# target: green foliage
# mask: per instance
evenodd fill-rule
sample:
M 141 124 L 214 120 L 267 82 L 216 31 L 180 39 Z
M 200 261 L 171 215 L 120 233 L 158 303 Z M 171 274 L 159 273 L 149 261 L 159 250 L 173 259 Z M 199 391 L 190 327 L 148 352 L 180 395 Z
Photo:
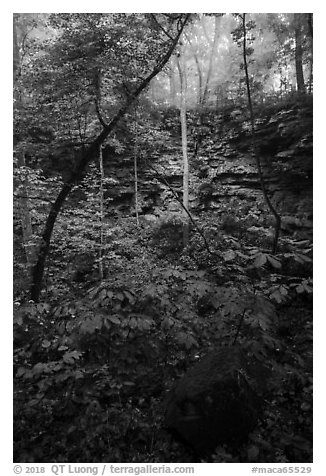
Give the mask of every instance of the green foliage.
M 16 434 L 28 434 L 31 438 L 16 441 L 16 459 L 29 461 L 38 460 L 120 461 L 126 458 L 134 461 L 155 460 L 159 458 L 160 437 L 152 433 L 159 425 L 158 414 L 152 419 L 160 397 L 164 391 L 201 348 L 233 342 L 238 329 L 241 315 L 244 316 L 237 342 L 247 345 L 253 355 L 265 363 L 269 361 L 274 374 L 271 388 L 278 388 L 279 395 L 274 393 L 275 405 L 289 405 L 286 391 L 297 386 L 306 388 L 308 403 L 310 390 L 304 363 L 301 370 L 296 368 L 296 361 L 299 357 L 294 349 L 286 350 L 277 335 L 278 320 L 275 307 L 268 298 L 268 292 L 278 305 L 282 304 L 275 297 L 275 286 L 258 291 L 239 284 L 217 286 L 207 272 L 187 269 L 179 265 L 153 269 L 146 284 L 136 281 L 122 284 L 122 280 L 108 281 L 92 288 L 85 298 L 52 306 L 45 304 L 32 304 L 17 306 L 14 331 L 16 340 L 15 363 L 16 402 L 15 407 Z M 264 436 L 250 446 L 237 456 L 230 454 L 230 460 L 262 460 L 276 455 L 271 442 L 279 437 L 279 425 L 283 428 L 279 415 L 270 410 L 272 424 L 259 430 Z M 42 429 L 39 445 L 28 444 L 36 437 L 45 422 L 48 429 Z M 286 453 L 290 439 L 277 443 L 276 448 L 282 448 Z M 64 428 L 66 436 L 57 441 L 55 435 Z M 43 451 L 48 441 L 54 442 L 50 453 Z M 81 440 L 85 445 L 85 452 L 82 457 L 78 449 Z M 218 450 L 219 458 L 227 462 L 227 454 Z M 134 441 L 132 453 L 129 452 L 127 441 Z M 281 349 L 283 354 L 280 363 L 277 356 Z M 226 263 L 235 257 L 229 252 Z M 301 284 L 310 292 L 308 283 Z M 104 444 L 108 439 L 111 443 L 109 448 Z M 149 441 L 155 439 L 154 447 Z M 282 367 L 285 358 L 286 368 Z
M 265 363 L 269 376 L 257 374 L 253 387 L 260 386 L 268 403 L 260 423 L 242 448 L 217 447 L 212 462 L 302 462 L 311 461 L 312 407 L 312 246 L 309 238 L 294 240 L 291 223 L 302 218 L 286 217 L 277 255 L 270 254 L 271 220 L 261 199 L 248 200 L 239 194 L 230 199 L 210 176 L 206 159 L 222 153 L 217 138 L 228 125 L 223 140 L 230 141 L 246 117 L 241 99 L 243 83 L 239 83 L 239 52 L 228 36 L 235 23 L 229 15 L 222 18 L 228 34 L 222 35 L 217 48 L 222 64 L 229 65 L 212 83 L 211 95 L 222 93 L 214 103 L 225 106 L 217 113 L 208 106 L 188 113 L 191 135 L 190 148 L 200 139 L 202 151 L 191 164 L 194 201 L 192 215 L 202 234 L 192 225 L 188 247 L 183 248 L 182 235 L 184 221 L 182 213 L 163 209 L 173 196 L 151 173 L 150 164 L 160 158 L 159 167 L 164 177 L 166 160 L 179 161 L 179 111 L 165 106 L 158 110 L 153 102 L 143 96 L 104 145 L 103 155 L 106 169 L 104 221 L 101 213 L 100 172 L 97 163 L 90 166 L 59 217 L 54 232 L 42 303 L 36 304 L 26 299 L 27 268 L 22 243 L 21 196 L 27 189 L 35 248 L 51 203 L 75 166 L 78 155 L 101 129 L 95 103 L 98 99 L 103 119 L 109 120 L 162 52 L 167 39 L 163 29 L 155 28 L 148 14 L 61 14 L 48 17 L 49 37 L 31 42 L 17 87 L 29 100 L 15 102 L 15 134 L 17 143 L 14 167 L 15 296 L 14 319 L 14 399 L 15 461 L 26 462 L 153 462 L 190 460 L 191 456 L 175 443 L 170 444 L 161 427 L 165 394 L 190 365 L 211 349 L 237 343 L 245 348 L 251 361 Z M 266 23 L 253 15 L 256 25 L 249 53 L 258 99 L 270 86 L 268 77 L 280 58 L 272 55 L 276 35 L 268 36 L 268 52 L 260 45 L 262 28 L 266 36 Z M 139 191 L 155 197 L 149 206 L 141 197 L 142 213 L 153 213 L 152 222 L 141 216 L 139 225 L 131 214 L 134 189 L 133 155 L 138 158 Z M 124 174 L 130 174 L 125 217 L 117 210 L 115 192 L 121 192 Z M 215 19 L 209 17 L 194 26 L 194 32 L 210 31 Z M 165 29 L 174 28 L 168 15 L 159 14 Z M 208 60 L 199 44 L 194 43 L 195 51 L 203 53 L 201 66 Z M 104 265 L 104 278 L 100 282 L 99 257 Z M 284 23 L 284 30 L 275 33 L 288 37 L 290 31 Z M 100 99 L 96 93 L 99 79 L 103 90 Z M 270 114 L 280 106 L 269 102 Z M 289 63 L 289 49 L 282 57 Z M 17 162 L 24 155 L 26 166 Z M 228 58 L 236 59 L 231 66 Z

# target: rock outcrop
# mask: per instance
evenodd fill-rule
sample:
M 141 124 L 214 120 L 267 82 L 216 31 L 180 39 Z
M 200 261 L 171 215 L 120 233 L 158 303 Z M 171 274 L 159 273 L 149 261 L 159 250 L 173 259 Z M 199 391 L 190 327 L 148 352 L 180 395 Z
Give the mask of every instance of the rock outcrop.
M 202 359 L 189 370 L 185 374 L 170 392 L 166 406 L 165 425 L 170 431 L 194 450 L 197 455 L 203 455 L 212 453 L 217 445 L 227 443 L 231 445 L 239 445 L 247 438 L 249 433 L 255 426 L 260 413 L 261 405 L 261 400 L 253 385 L 256 378 L 257 368 L 250 365 L 244 351 L 239 346 L 221 348 L 212 352 Z
M 235 199 L 247 202 L 249 206 L 257 202 L 264 203 L 255 160 L 250 149 L 252 141 L 250 123 L 246 117 L 249 111 L 236 114 L 223 115 L 212 112 L 205 119 L 207 123 L 198 152 L 198 156 L 194 157 L 195 137 L 189 124 L 188 133 L 190 172 L 191 177 L 190 192 L 190 207 L 194 213 L 212 210 L 217 212 Z M 284 232 L 288 229 L 289 216 L 296 219 L 295 227 L 307 229 L 312 227 L 312 104 L 305 104 L 293 104 L 271 112 L 265 111 L 256 120 L 256 144 L 262 166 L 264 178 L 269 195 L 284 220 Z M 181 139 L 175 135 L 166 143 L 165 151 L 158 151 L 138 163 L 138 203 L 140 215 L 153 214 L 164 211 L 179 212 L 181 208 L 167 184 L 182 198 L 182 160 Z M 108 215 L 129 216 L 134 212 L 134 187 L 133 156 L 110 154 L 110 158 L 106 162 L 106 175 L 116 181 L 110 184 L 106 192 Z M 159 175 L 155 174 L 151 167 L 158 171 Z

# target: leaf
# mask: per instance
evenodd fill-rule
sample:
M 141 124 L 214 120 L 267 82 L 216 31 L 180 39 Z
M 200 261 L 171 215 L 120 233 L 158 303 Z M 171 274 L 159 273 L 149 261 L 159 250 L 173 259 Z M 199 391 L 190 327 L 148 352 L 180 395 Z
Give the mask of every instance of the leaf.
M 267 258 L 266 254 L 262 253 L 260 253 L 255 257 L 254 266 L 257 267 L 261 267 L 267 262 Z
M 267 315 L 261 312 L 260 312 L 256 315 L 256 319 L 260 327 L 265 331 L 267 331 L 270 327 L 271 323 L 270 320 Z
M 111 315 L 113 316 L 107 316 L 107 318 L 111 323 L 119 325 L 121 324 L 121 321 L 119 317 L 115 315 Z
M 102 328 L 103 324 L 103 318 L 100 314 L 96 314 L 93 318 L 93 320 L 92 321 L 95 328 L 96 329 L 100 330 Z
M 257 311 L 263 313 L 271 318 L 275 317 L 275 307 L 271 301 L 264 296 L 262 295 L 258 295 L 256 299 L 256 301 Z
M 177 339 L 180 344 L 185 346 L 188 351 L 192 346 L 198 347 L 198 343 L 197 342 L 192 335 L 188 334 L 184 332 L 179 332 L 177 335 Z
M 295 254 L 294 257 L 294 259 L 300 263 L 312 263 L 312 259 L 309 257 L 302 254 Z
M 14 318 L 14 323 L 18 325 L 18 326 L 22 326 L 23 324 L 23 317 L 20 315 Z
M 161 323 L 161 328 L 164 330 L 168 330 L 174 326 L 175 325 L 175 321 L 171 318 L 167 317 L 164 317 Z
M 276 269 L 280 269 L 282 266 L 280 261 L 276 259 L 269 255 L 266 255 L 268 260 L 272 266 Z
M 248 258 L 250 257 L 246 255 L 239 251 L 236 252 L 238 256 L 246 260 L 250 259 Z
M 19 367 L 16 373 L 16 377 L 19 378 L 23 376 L 25 374 L 26 370 L 25 368 L 21 367 Z
M 127 290 L 126 290 L 124 291 L 123 292 L 123 293 L 130 303 L 133 304 L 135 302 L 135 298 L 133 294 Z
M 282 303 L 283 299 L 283 297 L 280 292 L 279 289 L 277 289 L 272 293 L 270 294 L 270 298 L 275 300 L 278 304 Z
M 65 322 L 62 322 L 56 325 L 56 329 L 59 334 L 60 335 L 64 335 L 66 330 L 66 327 Z
M 82 353 L 75 351 L 71 351 L 73 352 L 68 352 L 63 355 L 63 361 L 68 364 L 74 364 L 76 359 L 77 361 Z
M 254 257 L 253 255 L 257 255 L 259 252 L 260 251 L 256 248 L 252 249 L 247 252 Z
M 45 349 L 50 347 L 51 343 L 47 340 L 46 339 L 42 341 L 42 347 L 45 348 Z
M 309 286 L 306 282 L 303 282 L 302 285 L 304 288 L 304 289 L 307 293 L 311 293 L 313 292 L 313 288 Z
M 68 349 L 68 346 L 62 345 L 58 348 L 58 351 L 64 351 Z
M 115 295 L 116 299 L 117 299 L 121 302 L 125 301 L 124 300 L 124 294 L 122 293 L 118 293 Z
M 38 363 L 34 365 L 32 370 L 33 374 L 41 374 L 45 369 L 46 365 L 42 363 Z
M 133 329 L 138 327 L 138 320 L 133 317 L 129 320 L 129 327 Z
M 106 289 L 102 289 L 99 294 L 98 297 L 98 299 L 100 302 L 104 300 L 107 296 L 107 291 Z
M 77 370 L 74 375 L 76 380 L 78 380 L 84 378 L 84 375 L 82 371 L 78 370 Z

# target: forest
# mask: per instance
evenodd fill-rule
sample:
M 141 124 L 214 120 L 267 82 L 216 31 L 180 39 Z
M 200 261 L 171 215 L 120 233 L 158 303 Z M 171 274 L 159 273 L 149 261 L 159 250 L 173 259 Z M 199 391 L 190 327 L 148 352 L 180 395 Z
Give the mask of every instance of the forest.
M 312 463 L 313 351 L 313 13 L 14 13 L 13 18 L 13 336 L 14 462 L 33 463 L 99 462 L 164 463 L 199 462 L 220 463 Z

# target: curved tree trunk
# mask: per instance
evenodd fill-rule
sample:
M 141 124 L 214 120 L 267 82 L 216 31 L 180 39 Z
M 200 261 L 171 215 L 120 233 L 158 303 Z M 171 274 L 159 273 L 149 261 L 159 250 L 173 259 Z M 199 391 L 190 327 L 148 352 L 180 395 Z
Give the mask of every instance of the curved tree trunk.
M 63 186 L 51 208 L 45 224 L 37 260 L 33 270 L 31 290 L 31 299 L 38 303 L 40 296 L 46 260 L 49 252 L 51 239 L 56 220 L 67 197 L 73 188 L 79 182 L 86 167 L 97 155 L 99 148 L 114 129 L 119 121 L 126 113 L 132 104 L 150 83 L 153 78 L 161 71 L 168 61 L 173 53 L 185 26 L 191 15 L 187 14 L 179 24 L 178 33 L 172 40 L 169 48 L 165 55 L 158 62 L 151 73 L 145 78 L 134 92 L 129 95 L 128 99 L 109 123 L 103 126 L 103 130 L 84 153 L 83 153 L 75 170 Z

